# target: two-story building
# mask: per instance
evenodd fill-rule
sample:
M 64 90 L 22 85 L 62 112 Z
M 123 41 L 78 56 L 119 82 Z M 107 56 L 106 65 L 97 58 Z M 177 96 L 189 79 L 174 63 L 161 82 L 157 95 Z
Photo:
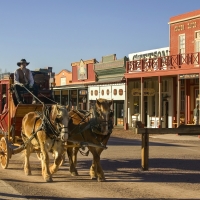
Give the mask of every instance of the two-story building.
M 169 49 L 169 54 L 162 54 L 162 49 L 159 56 L 153 57 L 152 58 L 153 52 L 143 52 L 144 56 L 138 57 L 131 54 L 129 56 L 130 61 L 127 63 L 125 77 L 128 88 L 127 107 L 126 123 L 130 126 L 134 125 L 134 120 L 140 120 L 147 127 L 162 127 L 169 128 L 174 126 L 178 126 L 182 123 L 187 124 L 191 124 L 193 120 L 193 110 L 197 101 L 199 101 L 199 76 L 200 70 L 199 66 L 200 62 L 200 10 L 199 10 L 175 16 L 170 18 L 169 25 L 170 34 Z

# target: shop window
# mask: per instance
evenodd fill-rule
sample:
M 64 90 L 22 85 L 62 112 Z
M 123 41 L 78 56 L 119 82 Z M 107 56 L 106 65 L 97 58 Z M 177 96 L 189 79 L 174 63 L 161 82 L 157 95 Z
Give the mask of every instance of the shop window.
M 104 90 L 102 88 L 101 93 L 101 95 L 104 96 Z
M 184 79 L 182 79 L 180 80 L 181 86 L 184 86 Z
M 169 88 L 168 90 L 168 80 L 163 80 L 162 83 L 162 92 L 168 92 Z
M 183 112 L 185 111 L 185 91 L 183 90 L 181 90 L 181 98 L 180 111 Z
M 119 95 L 122 96 L 123 94 L 123 89 L 119 89 Z
M 114 89 L 113 92 L 114 95 L 117 95 L 117 89 Z
M 91 90 L 91 96 L 93 96 L 93 90 Z
M 195 97 L 196 103 L 195 101 L 196 105 L 198 103 L 199 91 L 198 89 L 195 89 Z
M 96 90 L 94 92 L 96 97 L 97 95 L 98 97 L 98 90 Z
M 109 93 L 109 89 L 108 88 L 106 92 L 108 96 L 110 92 Z
M 194 79 L 194 83 L 196 84 L 199 84 L 199 79 Z

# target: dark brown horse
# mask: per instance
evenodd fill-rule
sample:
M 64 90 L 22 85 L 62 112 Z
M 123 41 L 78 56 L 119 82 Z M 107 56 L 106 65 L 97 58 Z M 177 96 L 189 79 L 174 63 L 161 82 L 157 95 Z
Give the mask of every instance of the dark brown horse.
M 64 149 L 63 142 L 66 142 L 68 138 L 68 126 L 69 118 L 68 111 L 67 107 L 56 105 L 52 105 L 51 107 L 44 109 L 43 113 L 37 112 L 30 112 L 23 117 L 22 124 L 22 138 L 26 146 L 25 151 L 25 157 L 24 170 L 26 175 L 31 175 L 31 170 L 29 160 L 30 154 L 34 148 L 35 149 L 41 150 L 42 176 L 46 182 L 52 181 L 52 174 L 57 171 L 62 160 L 63 152 L 64 154 Z M 48 152 L 52 152 L 55 156 L 53 165 L 49 168 L 49 159 Z
M 101 166 L 100 161 L 100 156 L 103 150 L 104 150 L 112 132 L 113 125 L 112 118 L 112 112 L 110 108 L 112 103 L 112 99 L 111 101 L 104 99 L 97 99 L 94 107 L 88 112 L 73 110 L 68 113 L 71 118 L 68 126 L 70 135 L 68 140 L 68 144 L 73 144 L 73 141 L 78 141 L 82 145 L 86 144 L 86 145 L 93 156 L 93 160 L 90 169 L 90 173 L 91 179 L 96 179 L 99 181 L 104 181 L 105 179 L 104 173 Z M 79 175 L 76 168 L 77 158 L 77 154 L 79 150 L 78 146 L 73 148 L 67 148 L 68 158 L 69 158 L 70 170 L 71 175 L 74 176 Z

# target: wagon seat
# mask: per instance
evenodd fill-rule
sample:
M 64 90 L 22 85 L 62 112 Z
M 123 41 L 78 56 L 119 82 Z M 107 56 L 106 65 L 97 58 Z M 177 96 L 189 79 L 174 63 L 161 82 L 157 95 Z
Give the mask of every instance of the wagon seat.
M 51 99 L 52 99 L 52 91 L 49 86 L 50 78 L 48 74 L 43 72 L 37 71 L 31 71 L 33 75 L 34 81 L 38 88 L 38 96 L 39 100 L 43 102 L 49 104 L 47 103 L 52 103 L 51 101 L 44 97 L 45 96 Z M 21 94 L 23 97 L 25 103 L 27 104 L 31 104 L 32 102 L 32 95 L 27 91 L 22 91 Z M 13 72 L 10 76 L 13 84 L 14 82 L 14 75 Z M 15 95 L 16 94 L 13 94 L 13 98 L 15 103 L 15 105 L 17 105 L 17 101 Z

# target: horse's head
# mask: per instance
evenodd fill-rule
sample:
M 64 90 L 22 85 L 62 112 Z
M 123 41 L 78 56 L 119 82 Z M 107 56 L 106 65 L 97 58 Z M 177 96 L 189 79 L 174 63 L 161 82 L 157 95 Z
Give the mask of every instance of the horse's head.
M 69 117 L 68 110 L 68 106 L 54 105 L 52 105 L 51 113 L 50 116 L 51 116 L 50 118 L 53 123 L 56 122 L 59 127 L 60 134 L 61 136 L 61 140 L 63 141 L 67 141 L 68 137 L 68 127 Z
M 98 115 L 98 120 L 100 124 L 101 129 L 101 133 L 103 134 L 107 134 L 109 131 L 109 124 L 112 110 L 111 112 L 111 110 L 110 106 L 112 105 L 113 101 L 113 100 L 102 99 L 100 98 L 101 99 L 96 99 L 96 105 L 95 103 L 96 111 L 97 112 L 99 116 Z

